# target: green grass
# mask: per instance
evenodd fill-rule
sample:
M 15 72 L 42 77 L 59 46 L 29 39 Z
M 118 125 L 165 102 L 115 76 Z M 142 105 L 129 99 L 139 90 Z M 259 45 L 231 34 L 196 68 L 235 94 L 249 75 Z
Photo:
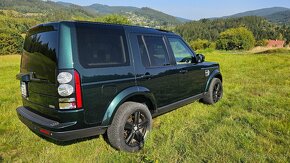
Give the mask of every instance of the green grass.
M 290 54 L 284 54 L 256 55 L 252 54 L 233 54 L 214 51 L 205 53 L 206 60 L 219 62 L 224 79 L 224 97 L 219 103 L 209 106 L 196 102 L 154 119 L 153 130 L 146 144 L 145 149 L 138 153 L 125 153 L 114 150 L 106 143 L 102 137 L 81 141 L 65 146 L 57 145 L 39 137 L 33 133 L 18 120 L 15 109 L 21 105 L 19 82 L 14 79 L 19 70 L 19 56 L 0 56 L 0 63 L 0 144 L 0 161 L 15 162 L 109 162 L 153 162 L 157 161 L 162 162 L 205 162 L 209 161 L 228 162 L 290 162 Z

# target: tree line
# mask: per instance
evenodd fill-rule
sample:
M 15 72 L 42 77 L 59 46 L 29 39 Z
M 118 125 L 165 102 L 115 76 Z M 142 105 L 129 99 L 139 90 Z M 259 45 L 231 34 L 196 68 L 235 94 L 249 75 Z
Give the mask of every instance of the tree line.
M 265 45 L 265 40 L 274 39 L 285 40 L 288 45 L 290 41 L 290 24 L 276 24 L 270 22 L 264 18 L 255 16 L 248 16 L 246 17 L 237 18 L 215 19 L 204 19 L 197 21 L 193 21 L 182 25 L 178 25 L 174 31 L 178 33 L 190 43 L 194 49 L 200 49 L 212 47 L 219 49 L 223 49 L 227 50 L 233 49 L 248 49 L 256 45 Z M 240 43 L 236 43 L 238 38 L 243 39 Z M 242 41 L 245 44 L 252 44 L 248 45 L 239 46 Z M 225 40 L 229 40 L 227 41 L 228 47 L 225 46 Z M 225 39 L 230 35 L 231 39 Z M 231 44 L 235 43 L 235 48 Z
M 183 36 L 188 41 L 200 39 L 205 39 L 211 41 L 216 41 L 218 38 L 220 33 L 230 28 L 234 28 L 245 27 L 251 31 L 252 31 L 256 40 L 269 39 L 286 39 L 289 43 L 290 39 L 290 26 L 286 24 L 281 25 L 270 22 L 264 18 L 260 17 L 252 16 L 248 16 L 246 17 L 237 18 L 217 19 L 202 19 L 198 21 L 193 21 L 182 25 L 178 25 L 175 30 L 175 31 Z

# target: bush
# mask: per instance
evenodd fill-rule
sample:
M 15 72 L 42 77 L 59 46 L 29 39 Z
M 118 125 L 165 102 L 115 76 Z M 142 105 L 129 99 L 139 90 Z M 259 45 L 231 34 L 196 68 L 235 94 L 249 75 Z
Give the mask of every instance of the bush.
M 216 49 L 216 43 L 215 42 L 211 42 L 209 46 L 209 49 Z
M 255 39 L 253 33 L 244 27 L 241 27 L 237 28 L 231 28 L 221 33 L 216 43 L 217 49 L 226 50 L 248 50 L 254 47 L 255 43 Z
M 264 39 L 262 40 L 260 40 L 256 42 L 255 46 L 267 46 L 268 42 L 268 40 Z
M 11 32 L 7 32 L 5 33 L 0 33 L 0 55 L 13 54 L 20 53 L 22 50 L 23 40 L 24 40 L 22 36 L 17 33 Z
M 193 41 L 192 41 L 189 43 L 192 49 L 195 50 L 200 50 L 210 48 L 215 49 L 216 46 L 215 43 L 212 43 L 207 40 L 204 40 L 198 39 Z

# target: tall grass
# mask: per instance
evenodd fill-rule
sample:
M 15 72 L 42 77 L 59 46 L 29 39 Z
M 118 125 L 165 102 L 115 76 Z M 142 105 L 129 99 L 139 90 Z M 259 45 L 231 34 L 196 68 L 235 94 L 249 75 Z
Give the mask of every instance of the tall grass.
M 79 141 L 66 145 L 57 145 L 39 137 L 33 133 L 17 119 L 15 108 L 21 105 L 19 82 L 14 79 L 19 70 L 19 56 L 0 56 L 0 161 L 35 162 L 151 162 L 157 161 L 162 162 L 205 162 L 209 161 L 228 162 L 238 161 L 243 162 L 290 162 L 290 58 L 290 54 L 250 55 L 232 54 L 212 51 L 205 53 L 207 61 L 215 61 L 220 63 L 224 81 L 224 97 L 220 102 L 212 106 L 205 105 L 197 102 L 188 105 L 154 119 L 153 130 L 145 145 L 145 149 L 138 153 L 127 153 L 116 151 L 105 142 L 102 137 Z

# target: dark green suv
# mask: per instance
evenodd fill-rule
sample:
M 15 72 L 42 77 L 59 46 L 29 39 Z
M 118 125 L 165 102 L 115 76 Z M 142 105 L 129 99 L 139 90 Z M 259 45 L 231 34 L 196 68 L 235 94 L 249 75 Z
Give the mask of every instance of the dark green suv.
M 181 37 L 171 32 L 142 27 L 84 22 L 71 22 L 65 21 L 61 22 L 43 24 L 36 26 L 29 30 L 26 36 L 21 62 L 20 73 L 16 76 L 19 80 L 22 94 L 23 106 L 17 108 L 18 118 L 34 132 L 59 141 L 63 141 L 103 134 L 107 137 L 111 145 L 117 149 L 133 152 L 142 149 L 146 137 L 152 126 L 152 118 L 187 104 L 196 100 L 200 100 L 208 104 L 213 104 L 222 98 L 222 76 L 219 70 L 219 63 L 204 62 L 204 56 L 200 54 L 195 54 L 184 41 Z

